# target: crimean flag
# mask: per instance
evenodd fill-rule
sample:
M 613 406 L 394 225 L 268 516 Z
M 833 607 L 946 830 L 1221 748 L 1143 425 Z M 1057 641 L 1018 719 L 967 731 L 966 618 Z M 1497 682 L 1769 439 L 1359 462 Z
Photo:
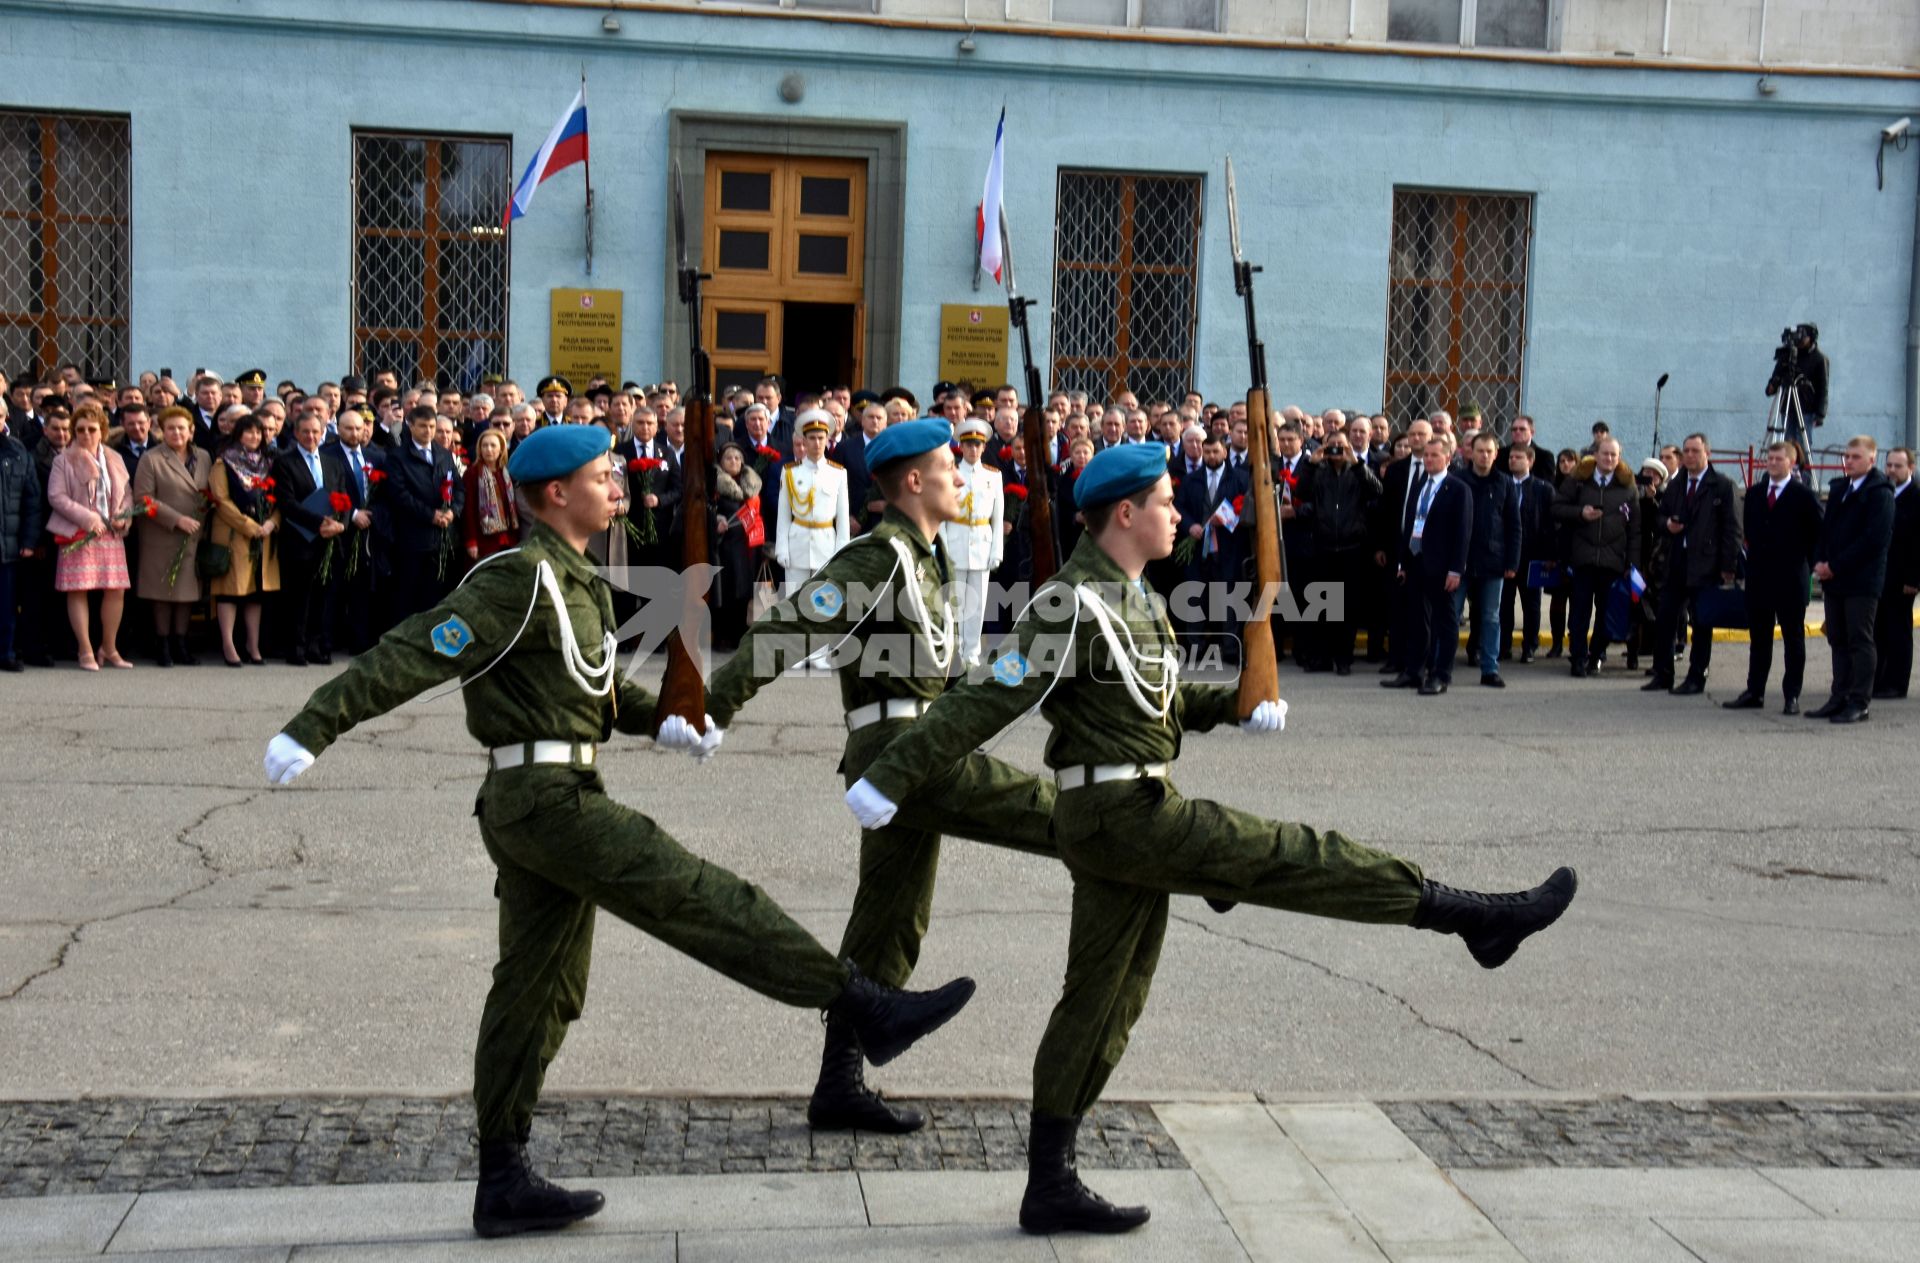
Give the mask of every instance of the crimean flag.
M 503 229 L 526 213 L 540 184 L 567 167 L 588 161 L 588 125 L 583 86 L 529 163 L 501 217 Z
M 977 232 L 980 244 L 979 265 L 982 270 L 991 273 L 997 282 L 1002 280 L 1003 261 L 1000 228 L 1003 200 L 1005 110 L 1004 105 L 997 127 L 982 200 L 977 219 Z

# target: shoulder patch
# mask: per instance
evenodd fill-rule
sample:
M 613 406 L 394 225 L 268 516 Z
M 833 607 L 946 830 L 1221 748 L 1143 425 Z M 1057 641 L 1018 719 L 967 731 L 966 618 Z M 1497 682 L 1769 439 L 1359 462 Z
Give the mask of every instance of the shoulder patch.
M 994 679 L 1001 684 L 1010 687 L 1019 685 L 1029 673 L 1030 667 L 1025 657 L 1016 650 L 1003 655 L 994 661 L 992 672 Z
M 810 595 L 810 604 L 813 610 L 822 617 L 831 618 L 839 613 L 844 603 L 844 598 L 839 588 L 831 582 L 819 584 Z
M 470 628 L 459 615 L 452 615 L 446 621 L 431 630 L 430 639 L 435 652 L 451 658 L 459 656 L 475 639 Z

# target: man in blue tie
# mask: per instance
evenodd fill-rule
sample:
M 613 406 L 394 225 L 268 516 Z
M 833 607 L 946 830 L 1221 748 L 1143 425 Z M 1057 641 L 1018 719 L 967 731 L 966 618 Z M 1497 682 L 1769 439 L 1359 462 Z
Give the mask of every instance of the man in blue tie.
M 335 553 L 343 548 L 349 561 L 333 585 L 334 607 L 330 623 L 332 641 L 356 655 L 371 647 L 375 640 L 374 603 L 376 596 L 376 570 L 385 562 L 379 547 L 378 512 L 372 474 L 380 470 L 384 454 L 369 441 L 373 424 L 369 409 L 365 404 L 344 409 L 335 423 L 336 439 L 322 445 L 321 454 L 338 462 L 347 474 L 346 490 L 354 505 L 346 523 L 348 528 Z
M 346 553 L 334 542 L 347 531 L 343 515 L 333 513 L 327 496 L 346 493 L 347 475 L 341 464 L 319 450 L 326 426 L 318 410 L 303 410 L 294 432 L 295 445 L 278 458 L 273 469 L 282 517 L 290 528 L 279 548 L 287 627 L 288 659 L 290 665 L 329 664 L 331 644 L 329 630 L 330 591 L 345 569 Z
M 1467 566 L 1473 516 L 1471 497 L 1460 479 L 1449 475 L 1450 450 L 1445 437 L 1429 437 L 1422 455 L 1425 477 L 1409 505 L 1402 531 L 1397 579 L 1408 589 L 1410 637 L 1401 673 L 1386 683 L 1391 687 L 1416 687 L 1422 696 L 1446 693 L 1458 644 L 1458 617 L 1453 599 Z

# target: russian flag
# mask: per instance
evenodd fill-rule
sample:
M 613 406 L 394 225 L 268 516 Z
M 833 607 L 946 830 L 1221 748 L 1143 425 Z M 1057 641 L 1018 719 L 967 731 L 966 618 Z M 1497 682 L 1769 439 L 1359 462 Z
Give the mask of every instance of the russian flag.
M 538 186 L 552 176 L 574 164 L 586 162 L 588 158 L 588 127 L 583 85 L 566 112 L 552 130 L 525 170 L 502 217 L 502 229 L 526 213 Z
M 1003 200 L 1005 110 L 1004 105 L 997 126 L 993 149 L 987 173 L 982 203 L 977 215 L 977 233 L 979 240 L 979 265 L 982 270 L 991 273 L 996 281 L 1001 281 L 1003 263 L 1000 230 Z

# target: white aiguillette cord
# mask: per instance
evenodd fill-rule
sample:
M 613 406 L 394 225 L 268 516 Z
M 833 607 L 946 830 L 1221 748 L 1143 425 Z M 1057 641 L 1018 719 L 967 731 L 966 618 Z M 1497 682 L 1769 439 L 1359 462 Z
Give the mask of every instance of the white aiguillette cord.
M 1150 655 L 1141 653 L 1127 624 L 1107 606 L 1103 599 L 1088 585 L 1077 585 L 1076 596 L 1085 601 L 1100 628 L 1124 683 L 1135 704 L 1146 716 L 1162 723 L 1166 721 L 1178 683 L 1179 654 L 1172 647 Z M 1150 664 L 1159 665 L 1160 677 L 1158 681 L 1147 680 L 1143 668 Z M 1124 649 L 1119 641 L 1122 636 L 1126 639 Z
M 557 617 L 561 633 L 563 663 L 574 682 L 590 697 L 604 697 L 612 691 L 616 682 L 618 641 L 612 633 L 603 633 L 601 664 L 595 665 L 588 660 L 580 646 L 551 563 L 542 558 L 537 564 L 536 579 L 522 623 L 506 646 L 477 671 L 456 681 L 449 687 L 419 700 L 437 700 L 474 682 L 493 668 L 515 647 L 527 628 L 543 591 L 547 594 Z M 516 547 L 494 554 L 472 567 L 456 586 L 456 590 L 489 562 L 521 551 Z

